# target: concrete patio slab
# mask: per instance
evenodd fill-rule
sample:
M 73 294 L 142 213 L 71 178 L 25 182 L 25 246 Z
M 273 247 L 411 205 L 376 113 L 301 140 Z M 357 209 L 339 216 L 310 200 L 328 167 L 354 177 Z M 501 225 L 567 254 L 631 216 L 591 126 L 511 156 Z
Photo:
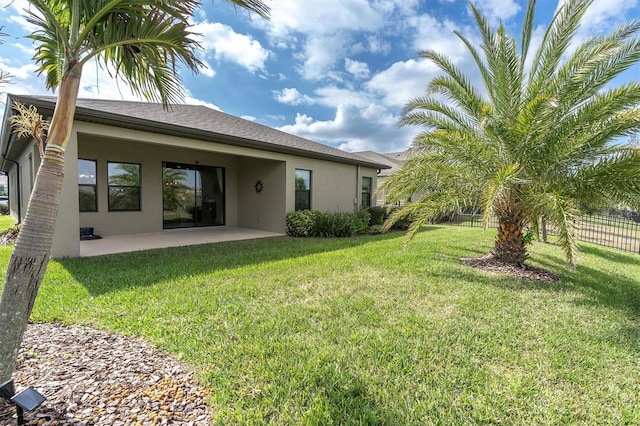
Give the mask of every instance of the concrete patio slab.
M 80 257 L 97 256 L 107 254 L 130 252 L 158 248 L 184 246 L 220 242 L 264 238 L 280 236 L 284 234 L 245 228 L 218 226 L 214 227 L 190 228 L 163 230 L 162 232 L 105 236 L 101 239 L 80 241 Z

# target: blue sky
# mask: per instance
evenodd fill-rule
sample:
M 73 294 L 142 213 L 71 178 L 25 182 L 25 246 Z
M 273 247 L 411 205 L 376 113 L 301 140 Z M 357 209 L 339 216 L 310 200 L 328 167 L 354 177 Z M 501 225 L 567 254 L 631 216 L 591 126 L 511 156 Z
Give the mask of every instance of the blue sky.
M 272 19 L 267 22 L 221 0 L 202 0 L 203 5 L 193 17 L 194 31 L 202 34 L 200 58 L 208 65 L 196 75 L 185 72 L 182 76 L 188 103 L 202 104 L 319 142 L 349 151 L 371 150 L 383 153 L 405 150 L 420 128 L 396 127 L 402 107 L 409 99 L 422 95 L 427 84 L 437 73 L 435 67 L 417 56 L 418 50 L 433 49 L 444 52 L 476 81 L 472 61 L 453 31 L 458 30 L 472 40 L 478 41 L 467 0 L 270 0 Z M 47 94 L 43 79 L 35 75 L 35 66 L 31 60 L 33 45 L 24 36 L 32 30 L 21 15 L 28 4 L 25 0 L 0 0 L 0 25 L 9 36 L 0 48 L 0 68 L 13 74 L 12 84 L 3 88 L 5 92 L 20 94 Z M 596 0 L 585 18 L 577 36 L 578 40 L 605 31 L 631 19 L 640 18 L 639 0 Z M 106 72 L 88 65 L 83 74 L 81 97 L 136 100 L 126 87 L 110 78 Z M 526 4 L 524 0 L 478 0 L 473 3 L 494 23 L 503 22 L 510 33 L 517 34 Z M 558 5 L 558 0 L 538 0 L 535 37 L 539 38 Z M 636 78 L 640 69 L 636 67 L 627 73 L 624 78 Z

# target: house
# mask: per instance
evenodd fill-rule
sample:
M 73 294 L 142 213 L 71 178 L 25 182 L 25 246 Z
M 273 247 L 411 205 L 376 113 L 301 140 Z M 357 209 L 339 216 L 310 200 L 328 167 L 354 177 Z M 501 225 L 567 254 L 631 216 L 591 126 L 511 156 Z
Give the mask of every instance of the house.
M 378 170 L 377 177 L 377 185 L 374 193 L 375 201 L 375 205 L 380 206 L 385 205 L 385 193 L 380 187 L 383 182 L 390 176 L 396 172 L 413 153 L 412 147 L 404 151 L 388 153 L 377 153 L 373 151 L 366 151 L 356 152 L 355 154 L 368 161 L 385 165 L 386 167 Z
M 352 211 L 363 204 L 362 197 L 371 197 L 371 190 L 364 191 L 362 186 L 375 187 L 377 171 L 388 166 L 337 149 L 202 106 L 190 105 L 174 105 L 167 112 L 160 104 L 79 98 L 66 157 L 62 200 L 57 220 L 52 251 L 53 257 L 80 256 L 79 228 L 93 228 L 95 233 L 104 236 L 158 232 L 169 229 L 211 226 L 238 227 L 285 233 L 285 214 L 295 209 L 310 209 L 330 211 Z M 8 95 L 0 143 L 0 170 L 8 175 L 10 212 L 19 221 L 23 219 L 40 160 L 39 152 L 34 141 L 16 137 L 9 123 L 13 101 L 35 106 L 46 119 L 51 117 L 55 104 L 55 97 Z

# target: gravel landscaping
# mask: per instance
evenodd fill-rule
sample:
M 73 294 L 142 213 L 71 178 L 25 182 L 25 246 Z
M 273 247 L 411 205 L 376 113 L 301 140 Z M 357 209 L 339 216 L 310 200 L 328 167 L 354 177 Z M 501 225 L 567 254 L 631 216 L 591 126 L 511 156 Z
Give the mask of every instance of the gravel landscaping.
M 110 425 L 188 425 L 195 426 L 211 424 L 210 410 L 206 403 L 208 391 L 197 384 L 192 371 L 184 365 L 140 340 L 81 326 L 69 326 L 61 324 L 30 324 L 23 340 L 14 377 L 17 392 L 31 385 L 48 398 L 34 413 L 25 413 L 26 425 Z M 14 407 L 2 399 L 0 403 L 0 426 L 17 424 Z

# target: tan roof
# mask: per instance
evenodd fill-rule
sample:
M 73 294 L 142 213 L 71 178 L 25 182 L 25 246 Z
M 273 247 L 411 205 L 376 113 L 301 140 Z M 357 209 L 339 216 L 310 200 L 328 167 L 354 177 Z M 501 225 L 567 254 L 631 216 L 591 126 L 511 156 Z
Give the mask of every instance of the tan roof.
M 203 106 L 182 104 L 172 105 L 169 110 L 164 110 L 161 104 L 155 103 L 109 100 L 89 99 L 79 98 L 77 104 L 75 120 L 84 121 L 151 132 L 181 136 L 201 140 L 220 142 L 228 144 L 323 159 L 381 169 L 389 167 L 386 163 L 380 163 L 319 143 Z M 33 104 L 42 111 L 52 111 L 56 100 L 54 96 L 26 96 L 8 95 L 7 105 L 13 99 L 25 104 Z M 2 145 L 7 143 L 8 135 L 3 134 Z

